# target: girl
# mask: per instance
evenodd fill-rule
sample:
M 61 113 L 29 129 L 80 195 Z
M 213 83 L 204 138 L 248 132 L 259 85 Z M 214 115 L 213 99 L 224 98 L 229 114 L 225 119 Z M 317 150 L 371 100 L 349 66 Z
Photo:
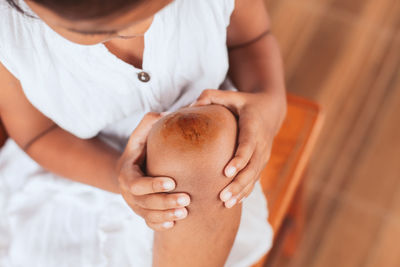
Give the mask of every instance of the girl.
M 257 179 L 268 159 L 273 139 L 280 127 L 287 110 L 281 60 L 276 40 L 270 32 L 268 17 L 261 0 L 69 0 L 0 0 L 0 115 L 11 138 L 0 152 L 0 266 L 151 266 L 153 232 L 173 228 L 176 220 L 185 220 L 191 196 L 184 193 L 163 194 L 174 189 L 176 185 L 172 177 L 145 177 L 140 164 L 126 155 L 143 153 L 149 128 L 161 117 L 160 112 L 173 111 L 190 104 L 195 105 L 222 104 L 237 115 L 239 120 L 238 147 L 233 158 L 224 169 L 225 175 L 234 180 L 218 195 L 227 209 L 244 200 L 239 230 L 227 261 L 226 266 L 249 266 L 258 260 L 270 247 L 272 234 L 266 219 L 266 203 Z M 164 210 L 154 204 L 175 203 Z M 137 209 L 139 200 L 146 204 Z

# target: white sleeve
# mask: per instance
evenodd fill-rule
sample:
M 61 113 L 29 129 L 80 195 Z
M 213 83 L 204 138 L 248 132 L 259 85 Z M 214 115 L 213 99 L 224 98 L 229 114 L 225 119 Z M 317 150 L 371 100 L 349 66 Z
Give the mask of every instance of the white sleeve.
M 32 35 L 30 26 L 27 22 L 33 19 L 20 13 L 15 9 L 14 9 L 4 1 L 0 1 L 0 61 L 8 70 L 11 73 L 17 78 L 19 77 L 21 65 L 27 64 L 25 56 L 28 54 L 33 53 L 33 48 L 29 38 Z
M 231 15 L 235 7 L 235 0 L 222 0 L 223 4 L 223 9 L 224 14 L 225 22 L 226 27 L 228 27 L 230 23 L 230 21 Z

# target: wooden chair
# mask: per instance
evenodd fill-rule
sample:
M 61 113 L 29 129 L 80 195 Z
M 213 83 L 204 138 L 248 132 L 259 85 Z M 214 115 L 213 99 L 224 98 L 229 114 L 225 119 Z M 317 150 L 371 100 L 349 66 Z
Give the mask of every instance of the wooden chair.
M 301 185 L 303 176 L 314 145 L 320 130 L 322 123 L 322 118 L 319 106 L 315 103 L 300 97 L 288 94 L 288 113 L 280 131 L 275 139 L 270 160 L 266 167 L 263 171 L 261 177 L 261 183 L 265 194 L 268 200 L 269 210 L 269 221 L 273 228 L 275 233 L 275 237 L 278 236 L 283 220 L 289 216 L 294 222 L 289 238 L 286 240 L 285 249 L 289 254 L 293 253 L 302 230 L 303 218 L 303 209 L 301 195 Z M 2 146 L 7 137 L 0 120 L 0 147 Z M 265 255 L 254 267 L 263 267 L 266 261 L 267 255 Z
M 279 233 L 284 219 L 289 217 L 292 222 L 291 228 L 285 240 L 283 248 L 286 255 L 292 255 L 300 238 L 304 221 L 304 211 L 302 195 L 302 180 L 314 145 L 321 129 L 323 118 L 319 105 L 313 102 L 300 97 L 288 94 L 288 110 L 286 118 L 279 133 L 275 138 L 270 159 L 260 178 L 262 187 L 268 201 L 269 211 L 269 221 L 275 233 L 275 240 Z M 256 264 L 251 267 L 262 267 L 266 264 L 267 254 Z

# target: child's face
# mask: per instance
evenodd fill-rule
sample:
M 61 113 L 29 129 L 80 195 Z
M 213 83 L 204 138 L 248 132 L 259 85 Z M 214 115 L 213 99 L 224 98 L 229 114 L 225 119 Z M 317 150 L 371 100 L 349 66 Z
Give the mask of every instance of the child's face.
M 158 0 L 156 1 L 146 1 L 138 6 L 118 16 L 111 16 L 104 18 L 99 18 L 87 20 L 69 20 L 60 16 L 51 10 L 32 1 L 26 1 L 27 5 L 50 27 L 56 32 L 65 38 L 75 43 L 86 45 L 91 45 L 99 43 L 102 43 L 115 38 L 129 38 L 143 35 L 151 25 L 153 19 L 153 15 L 168 4 L 174 0 Z

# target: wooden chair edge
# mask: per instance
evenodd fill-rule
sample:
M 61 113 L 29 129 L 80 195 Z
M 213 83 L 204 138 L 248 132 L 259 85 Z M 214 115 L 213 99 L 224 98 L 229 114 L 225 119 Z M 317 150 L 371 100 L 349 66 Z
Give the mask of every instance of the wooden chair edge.
M 311 157 L 312 151 L 318 139 L 318 136 L 322 128 L 325 118 L 325 114 L 323 109 L 320 104 L 306 98 L 289 93 L 287 95 L 288 105 L 304 105 L 312 109 L 313 116 L 314 116 L 311 128 L 311 132 L 305 142 L 300 154 L 301 154 L 296 161 L 296 168 L 292 172 L 294 177 L 297 182 L 290 185 L 290 192 L 283 201 L 285 207 L 281 209 L 274 222 L 270 222 L 273 229 L 274 229 L 274 233 L 278 233 L 286 213 L 289 211 L 291 203 L 301 182 L 303 176 L 307 165 Z M 268 256 L 268 252 L 255 264 L 250 267 L 263 267 L 266 263 Z M 276 238 L 276 234 L 274 238 Z
M 315 102 L 293 94 L 288 94 L 288 101 L 291 101 L 292 104 L 299 105 L 304 105 L 308 107 L 312 107 L 313 123 L 312 121 L 311 131 L 306 140 L 301 150 L 300 156 L 296 160 L 295 164 L 296 168 L 291 171 L 291 175 L 296 182 L 289 184 L 289 191 L 282 200 L 281 202 L 285 206 L 279 210 L 279 214 L 275 216 L 275 220 L 270 222 L 273 229 L 276 234 L 279 231 L 284 217 L 288 210 L 298 187 L 301 182 L 303 176 L 307 165 L 311 157 L 312 153 L 311 153 L 314 148 L 318 138 L 317 138 L 322 128 L 325 116 L 324 112 L 320 104 Z

